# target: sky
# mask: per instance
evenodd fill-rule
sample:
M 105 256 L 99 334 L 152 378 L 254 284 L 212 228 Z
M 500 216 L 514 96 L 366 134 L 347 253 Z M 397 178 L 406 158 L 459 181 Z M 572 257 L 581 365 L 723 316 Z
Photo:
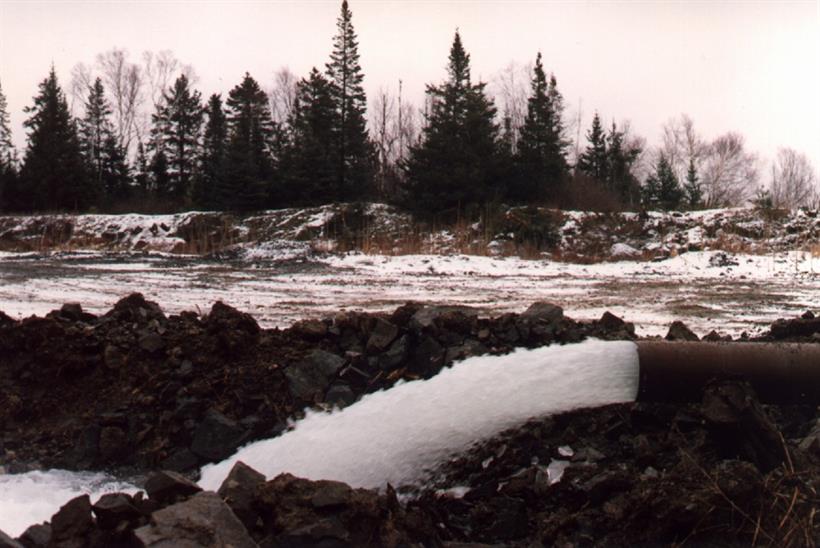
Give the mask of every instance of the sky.
M 366 89 L 371 100 L 381 87 L 395 93 L 401 78 L 405 97 L 421 105 L 425 84 L 442 81 L 453 34 L 457 28 L 471 57 L 473 78 L 491 81 L 512 62 L 525 66 L 541 50 L 547 70 L 554 73 L 567 103 L 567 117 L 581 116 L 582 135 L 596 110 L 607 123 L 629 120 L 633 131 L 647 138 L 650 145 L 659 143 L 663 123 L 686 112 L 704 137 L 711 139 L 730 130 L 744 134 L 749 148 L 770 160 L 781 145 L 807 154 L 816 168 L 820 168 L 820 1 L 696 1 L 686 2 L 644 1 L 617 2 L 512 0 L 456 1 L 410 0 L 400 1 L 350 0 L 354 26 L 358 35 Z M 78 62 L 93 64 L 96 54 L 116 47 L 127 49 L 135 62 L 143 51 L 172 50 L 178 59 L 194 66 L 203 97 L 215 92 L 227 93 L 248 70 L 264 87 L 272 86 L 274 73 L 284 65 L 301 77 L 313 66 L 323 67 L 329 55 L 341 1 L 226 1 L 0 1 L 0 84 L 8 99 L 16 144 L 24 147 L 23 113 L 53 62 L 64 88 L 68 86 L 71 68 Z

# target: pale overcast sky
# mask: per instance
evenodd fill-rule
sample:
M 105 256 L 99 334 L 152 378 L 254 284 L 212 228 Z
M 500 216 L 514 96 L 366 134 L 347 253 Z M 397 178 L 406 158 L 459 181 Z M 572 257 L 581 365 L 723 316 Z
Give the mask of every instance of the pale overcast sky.
M 402 78 L 407 96 L 420 103 L 425 83 L 441 81 L 454 30 L 458 27 L 472 60 L 473 75 L 488 81 L 512 61 L 529 64 L 540 49 L 547 69 L 555 73 L 571 113 L 582 103 L 584 131 L 596 108 L 607 121 L 630 119 L 634 130 L 656 144 L 664 121 L 686 112 L 707 139 L 729 130 L 743 132 L 751 149 L 770 159 L 778 146 L 789 146 L 806 153 L 820 168 L 820 0 L 755 2 L 641 2 L 465 1 L 402 1 L 352 0 L 353 21 L 360 40 L 361 61 L 370 98 L 381 87 L 395 89 Z M 135 62 L 143 50 L 172 50 L 179 59 L 194 66 L 203 95 L 230 90 L 247 70 L 265 86 L 271 86 L 274 71 L 285 65 L 301 77 L 313 66 L 323 67 L 330 52 L 340 1 L 140 1 L 122 2 L 18 1 L 0 0 L 0 83 L 8 98 L 17 144 L 24 144 L 22 108 L 28 105 L 53 61 L 65 89 L 71 68 L 78 62 L 92 63 L 96 54 L 114 47 L 127 48 Z

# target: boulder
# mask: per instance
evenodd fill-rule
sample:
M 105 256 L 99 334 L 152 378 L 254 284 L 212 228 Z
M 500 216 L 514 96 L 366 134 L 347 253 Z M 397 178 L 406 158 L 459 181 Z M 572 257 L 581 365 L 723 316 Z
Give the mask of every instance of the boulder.
M 145 483 L 145 491 L 151 499 L 164 503 L 169 502 L 173 502 L 180 498 L 185 498 L 203 490 L 199 486 L 180 474 L 172 471 L 161 471 L 150 476 Z
M 27 548 L 46 548 L 50 543 L 52 535 L 52 529 L 50 523 L 34 524 L 27 528 L 19 538 L 20 543 Z
M 789 320 L 780 319 L 775 321 L 770 328 L 771 336 L 776 339 L 782 339 L 808 337 L 820 332 L 820 318 L 813 318 L 797 318 Z
M 138 342 L 139 348 L 151 355 L 165 348 L 165 342 L 159 334 L 151 332 L 146 332 L 141 335 Z
M 356 395 L 352 389 L 346 384 L 333 384 L 328 390 L 324 399 L 326 403 L 341 408 L 347 407 L 356 401 Z
M 108 318 L 112 318 L 122 322 L 145 324 L 152 320 L 156 320 L 161 323 L 166 322 L 166 317 L 157 303 L 151 301 L 147 301 L 141 293 L 134 293 L 117 302 L 112 309 L 103 317 Z
M 399 333 L 399 328 L 393 324 L 380 318 L 376 318 L 375 325 L 372 330 L 366 345 L 366 351 L 370 354 L 376 354 L 385 351 L 393 342 L 397 337 Z
M 378 366 L 385 371 L 391 371 L 400 367 L 407 359 L 409 352 L 409 339 L 408 335 L 403 335 L 394 342 L 387 351 L 382 354 L 378 359 Z
M 219 488 L 218 493 L 249 531 L 254 527 L 258 517 L 253 507 L 257 489 L 264 484 L 266 480 L 265 476 L 240 461 L 235 464 Z
M 425 306 L 415 312 L 410 320 L 410 327 L 416 330 L 421 330 L 433 326 L 437 319 L 441 316 L 446 314 L 459 313 L 469 317 L 478 317 L 479 310 L 466 306 Z
M 699 337 L 693 332 L 681 321 L 675 321 L 671 324 L 665 339 L 671 341 L 700 341 Z
M 94 524 L 90 499 L 88 495 L 82 495 L 71 500 L 61 507 L 52 517 L 50 522 L 52 529 L 51 544 L 64 545 L 73 545 L 82 546 L 86 537 L 93 528 Z
M 235 421 L 227 417 L 215 409 L 211 409 L 206 412 L 204 420 L 199 423 L 194 432 L 192 443 L 190 448 L 193 453 L 205 459 L 213 461 L 223 460 L 232 454 L 247 438 L 247 431 Z
M 293 396 L 300 399 L 310 401 L 320 392 L 324 393 L 333 378 L 345 363 L 345 359 L 329 352 L 321 350 L 314 350 L 301 361 L 287 367 L 284 372 L 289 384 L 290 391 Z
M 204 320 L 204 324 L 209 334 L 216 337 L 223 353 L 237 352 L 255 344 L 258 340 L 261 330 L 253 317 L 219 301 L 212 306 L 211 310 Z
M 121 493 L 109 493 L 104 495 L 93 505 L 92 509 L 97 519 L 97 523 L 100 528 L 106 530 L 112 530 L 118 527 L 122 522 L 133 523 L 143 515 L 132 503 L 132 499 L 129 495 Z
M 529 306 L 521 315 L 522 318 L 532 321 L 547 323 L 551 323 L 561 321 L 563 318 L 563 309 L 559 306 L 543 301 L 538 301 Z
M 0 548 L 24 548 L 24 546 L 20 543 L 15 540 L 1 530 L 0 531 Z
M 153 513 L 149 524 L 133 531 L 138 546 L 155 548 L 188 547 L 211 547 L 254 548 L 258 545 L 253 541 L 242 523 L 231 510 L 229 506 L 214 492 L 202 492 L 193 496 L 189 500 L 172 505 Z

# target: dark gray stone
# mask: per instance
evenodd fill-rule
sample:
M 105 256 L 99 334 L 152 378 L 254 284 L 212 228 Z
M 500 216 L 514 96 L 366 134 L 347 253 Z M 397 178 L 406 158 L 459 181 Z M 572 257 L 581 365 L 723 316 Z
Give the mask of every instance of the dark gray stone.
M 191 451 L 200 457 L 211 460 L 223 460 L 232 454 L 236 448 L 244 442 L 247 436 L 246 431 L 242 426 L 216 410 L 212 409 L 207 412 L 203 421 L 196 427 L 191 446 Z
M 1 530 L 0 531 L 0 548 L 24 548 L 23 545 L 12 538 Z
M 139 519 L 142 515 L 140 511 L 131 503 L 131 499 L 128 495 L 120 493 L 110 493 L 104 495 L 93 505 L 92 509 L 97 518 L 98 526 L 102 529 L 110 530 L 116 528 L 121 522 L 130 522 Z
M 90 499 L 88 495 L 82 495 L 71 500 L 61 507 L 52 517 L 50 522 L 52 529 L 52 541 L 67 541 L 84 537 L 93 527 L 92 509 Z
M 331 405 L 343 408 L 350 405 L 356 401 L 356 395 L 350 387 L 344 384 L 336 384 L 329 388 L 325 396 L 325 402 Z
M 154 548 L 191 547 L 212 547 L 253 548 L 257 546 L 242 523 L 223 500 L 214 492 L 201 492 L 186 501 L 165 508 L 154 513 L 151 518 L 151 523 L 133 531 L 139 546 Z
M 166 470 L 154 474 L 149 477 L 145 484 L 145 490 L 149 497 L 160 502 L 172 502 L 181 497 L 186 497 L 202 491 L 200 487 L 187 478 L 176 472 Z
M 681 321 L 673 321 L 665 338 L 670 341 L 699 341 L 699 337 L 693 332 Z
M 161 336 L 155 333 L 146 333 L 141 336 L 138 343 L 140 348 L 145 351 L 152 354 L 159 351 L 165 347 L 165 343 Z
M 548 323 L 559 321 L 563 319 L 563 309 L 559 306 L 544 301 L 540 301 L 532 304 L 521 316 L 526 319 L 533 321 L 538 321 Z
M 160 466 L 164 469 L 179 472 L 185 472 L 195 469 L 199 463 L 199 459 L 193 452 L 186 448 L 182 448 L 174 452 L 168 457 L 160 462 Z
M 49 523 L 30 525 L 19 538 L 20 543 L 27 548 L 46 548 L 50 542 L 52 534 L 52 529 Z
M 383 353 L 378 359 L 378 366 L 385 371 L 391 371 L 401 366 L 407 359 L 409 352 L 409 339 L 407 335 L 404 335 L 394 342 L 390 347 L 387 352 Z
M 399 332 L 399 328 L 393 324 L 380 318 L 377 318 L 373 329 L 366 345 L 366 351 L 372 354 L 382 352 L 388 348 L 398 336 Z
M 240 461 L 235 464 L 219 488 L 218 493 L 244 525 L 249 529 L 253 527 L 258 517 L 253 507 L 257 489 L 266 482 L 265 476 Z
M 344 357 L 321 350 L 314 350 L 303 360 L 286 368 L 283 372 L 288 380 L 290 392 L 296 397 L 305 400 L 312 400 L 317 393 L 325 391 L 332 379 L 345 363 Z
M 468 317 L 474 317 L 478 316 L 479 310 L 466 306 L 425 306 L 416 312 L 412 317 L 410 321 L 410 326 L 415 329 L 424 329 L 432 326 L 437 318 L 446 313 L 451 313 L 455 312 L 463 314 Z

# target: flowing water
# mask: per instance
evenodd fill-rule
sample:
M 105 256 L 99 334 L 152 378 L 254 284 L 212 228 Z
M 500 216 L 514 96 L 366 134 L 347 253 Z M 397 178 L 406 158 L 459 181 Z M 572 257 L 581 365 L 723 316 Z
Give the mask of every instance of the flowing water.
M 310 411 L 287 432 L 279 437 L 249 444 L 224 462 L 203 467 L 200 486 L 216 491 L 234 464 L 240 460 L 271 478 L 284 471 L 305 478 L 341 480 L 355 487 L 383 488 L 387 483 L 397 486 L 423 483 L 437 464 L 479 442 L 533 418 L 584 407 L 591 407 L 634 400 L 637 394 L 639 373 L 637 346 L 631 342 L 605 342 L 592 340 L 577 344 L 516 351 L 508 355 L 469 358 L 446 369 L 431 379 L 400 384 L 391 389 L 367 395 L 350 407 L 330 413 Z M 133 492 L 137 487 L 100 474 L 76 473 L 56 470 L 15 475 L 0 475 L 0 530 L 16 537 L 29 525 L 49 519 L 67 500 L 87 492 L 94 503 L 102 493 L 119 490 Z

